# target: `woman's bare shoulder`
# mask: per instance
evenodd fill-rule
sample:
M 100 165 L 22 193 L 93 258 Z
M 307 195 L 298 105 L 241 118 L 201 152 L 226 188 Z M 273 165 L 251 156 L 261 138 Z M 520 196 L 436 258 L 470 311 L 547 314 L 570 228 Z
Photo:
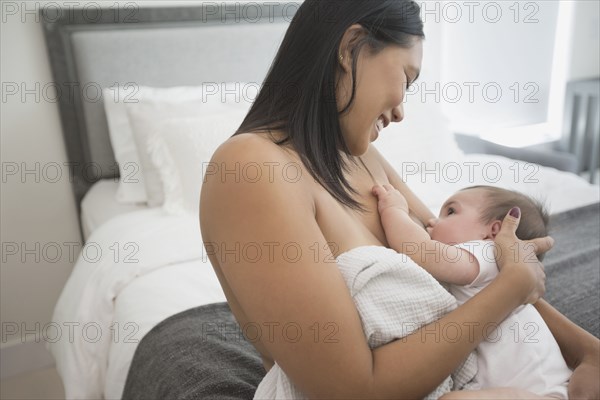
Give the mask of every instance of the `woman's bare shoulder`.
M 245 160 L 247 159 L 260 160 L 268 163 L 271 159 L 278 160 L 282 158 L 293 158 L 291 151 L 282 147 L 273 141 L 280 136 L 271 136 L 265 133 L 242 133 L 231 137 L 218 147 L 211 161 L 215 162 L 224 161 Z
M 230 138 L 217 149 L 209 163 L 205 167 L 205 173 L 201 191 L 200 206 L 201 222 L 207 226 L 218 225 L 224 214 L 255 214 L 259 207 L 269 206 L 269 212 L 280 208 L 282 212 L 288 212 L 293 204 L 294 213 L 306 212 L 314 217 L 314 201 L 310 183 L 301 163 L 294 157 L 295 153 L 282 148 L 267 137 L 257 134 L 240 134 Z

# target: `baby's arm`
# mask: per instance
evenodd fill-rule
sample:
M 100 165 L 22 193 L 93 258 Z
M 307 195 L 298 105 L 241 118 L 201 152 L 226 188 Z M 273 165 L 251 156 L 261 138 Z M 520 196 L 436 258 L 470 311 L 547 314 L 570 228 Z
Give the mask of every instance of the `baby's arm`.
M 373 189 L 373 193 L 378 199 L 378 208 L 383 227 L 389 244 L 397 252 L 405 254 L 425 269 L 439 281 L 460 285 L 470 284 L 477 276 L 479 272 L 479 265 L 477 259 L 468 252 L 460 248 L 432 240 L 427 232 L 410 218 L 407 202 L 400 192 L 390 185 L 376 185 Z

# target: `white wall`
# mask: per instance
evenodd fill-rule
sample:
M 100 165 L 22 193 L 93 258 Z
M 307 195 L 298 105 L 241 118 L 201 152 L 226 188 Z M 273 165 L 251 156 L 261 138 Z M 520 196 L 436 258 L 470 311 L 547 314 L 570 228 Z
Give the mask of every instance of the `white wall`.
M 51 72 L 41 24 L 37 12 L 45 2 L 3 1 L 0 5 L 1 12 L 1 75 L 2 85 L 0 146 L 2 171 L 0 197 L 0 238 L 2 249 L 0 273 L 0 316 L 2 327 L 2 338 L 0 342 L 2 378 L 50 362 L 47 354 L 38 354 L 44 351 L 44 341 L 33 332 L 42 333 L 51 319 L 54 306 L 76 260 L 77 252 L 81 247 L 76 209 L 66 166 L 67 158 L 63 140 L 57 104 L 47 99 L 54 99 L 54 93 L 44 91 L 44 86 L 52 81 Z M 141 6 L 159 6 L 190 5 L 191 1 L 148 1 L 144 2 L 129 2 Z M 97 5 L 102 2 L 85 0 L 50 2 L 64 6 L 64 11 L 74 6 Z M 56 166 L 60 166 L 61 178 L 56 180 Z M 22 175 L 23 170 L 34 172 Z M 112 1 L 103 5 L 114 5 Z M 12 333 L 15 326 L 18 332 Z
M 1 217 L 1 231 L 2 251 L 0 307 L 4 333 L 8 322 L 25 323 L 27 328 L 33 328 L 37 322 L 42 326 L 50 320 L 54 304 L 71 270 L 73 262 L 65 252 L 54 262 L 56 252 L 48 252 L 53 243 L 58 243 L 61 249 L 65 243 L 80 241 L 75 206 L 69 182 L 66 176 L 53 183 L 44 179 L 41 172 L 44 167 L 48 177 L 54 181 L 54 174 L 50 175 L 49 163 L 63 164 L 67 159 L 62 137 L 57 105 L 43 99 L 41 88 L 51 81 L 51 73 L 41 26 L 35 13 L 27 15 L 6 15 L 4 7 L 9 3 L 2 3 L 1 47 L 2 77 L 1 159 L 2 164 Z M 39 174 L 11 175 L 13 163 L 20 169 L 34 170 L 38 166 Z M 9 96 L 7 88 L 13 86 L 34 91 L 22 98 L 21 93 Z M 19 335 L 2 338 L 2 347 L 21 340 Z M 37 245 L 39 250 L 26 255 L 20 249 L 35 249 Z M 14 243 L 17 247 L 17 254 L 12 255 Z M 45 257 L 41 249 L 47 249 Z M 35 339 L 30 334 L 27 339 Z M 34 10 L 32 2 L 29 9 Z

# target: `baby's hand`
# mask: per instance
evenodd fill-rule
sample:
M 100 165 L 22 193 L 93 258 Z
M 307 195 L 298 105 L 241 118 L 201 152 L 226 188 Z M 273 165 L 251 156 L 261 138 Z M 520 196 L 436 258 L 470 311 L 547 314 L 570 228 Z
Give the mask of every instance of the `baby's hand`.
M 372 193 L 377 197 L 378 201 L 378 208 L 380 215 L 383 215 L 383 212 L 387 209 L 393 208 L 402 210 L 409 214 L 409 209 L 408 204 L 404 196 L 396 189 L 392 185 L 386 184 L 382 185 L 375 185 L 372 189 Z

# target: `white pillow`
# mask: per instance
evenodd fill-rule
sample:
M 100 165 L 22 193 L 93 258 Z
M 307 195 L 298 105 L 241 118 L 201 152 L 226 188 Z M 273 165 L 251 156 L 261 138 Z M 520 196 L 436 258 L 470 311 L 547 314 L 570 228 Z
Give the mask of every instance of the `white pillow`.
M 220 103 L 207 103 L 199 102 L 177 103 L 151 102 L 130 103 L 126 107 L 131 126 L 139 160 L 139 165 L 144 177 L 144 181 L 147 198 L 147 204 L 151 207 L 161 206 L 164 201 L 165 184 L 170 183 L 161 179 L 160 167 L 153 162 L 149 146 L 154 137 L 164 135 L 163 122 L 171 119 L 202 118 L 217 114 L 222 114 L 228 111 L 237 109 L 241 112 L 247 112 L 246 107 Z
M 258 85 L 236 82 L 229 83 L 207 83 L 201 86 L 164 88 L 155 88 L 139 86 L 132 84 L 107 88 L 103 89 L 103 96 L 111 143 L 119 166 L 121 178 L 116 195 L 116 200 L 121 203 L 148 203 L 148 197 L 145 179 L 139 154 L 133 134 L 127 110 L 128 105 L 160 101 L 160 102 L 177 104 L 194 101 L 206 104 L 221 104 L 238 105 L 242 107 L 248 107 L 254 99 L 258 90 Z M 159 199 L 151 197 L 150 202 L 155 205 Z M 203 111 L 198 109 L 196 116 Z
M 216 113 L 209 116 L 185 118 L 173 118 L 162 121 L 158 127 L 162 134 L 152 136 L 149 142 L 149 148 L 152 159 L 160 174 L 163 183 L 165 199 L 163 207 L 168 214 L 191 214 L 198 215 L 200 191 L 204 175 L 212 156 L 218 147 L 236 131 L 246 115 L 245 111 L 234 109 L 224 113 Z

